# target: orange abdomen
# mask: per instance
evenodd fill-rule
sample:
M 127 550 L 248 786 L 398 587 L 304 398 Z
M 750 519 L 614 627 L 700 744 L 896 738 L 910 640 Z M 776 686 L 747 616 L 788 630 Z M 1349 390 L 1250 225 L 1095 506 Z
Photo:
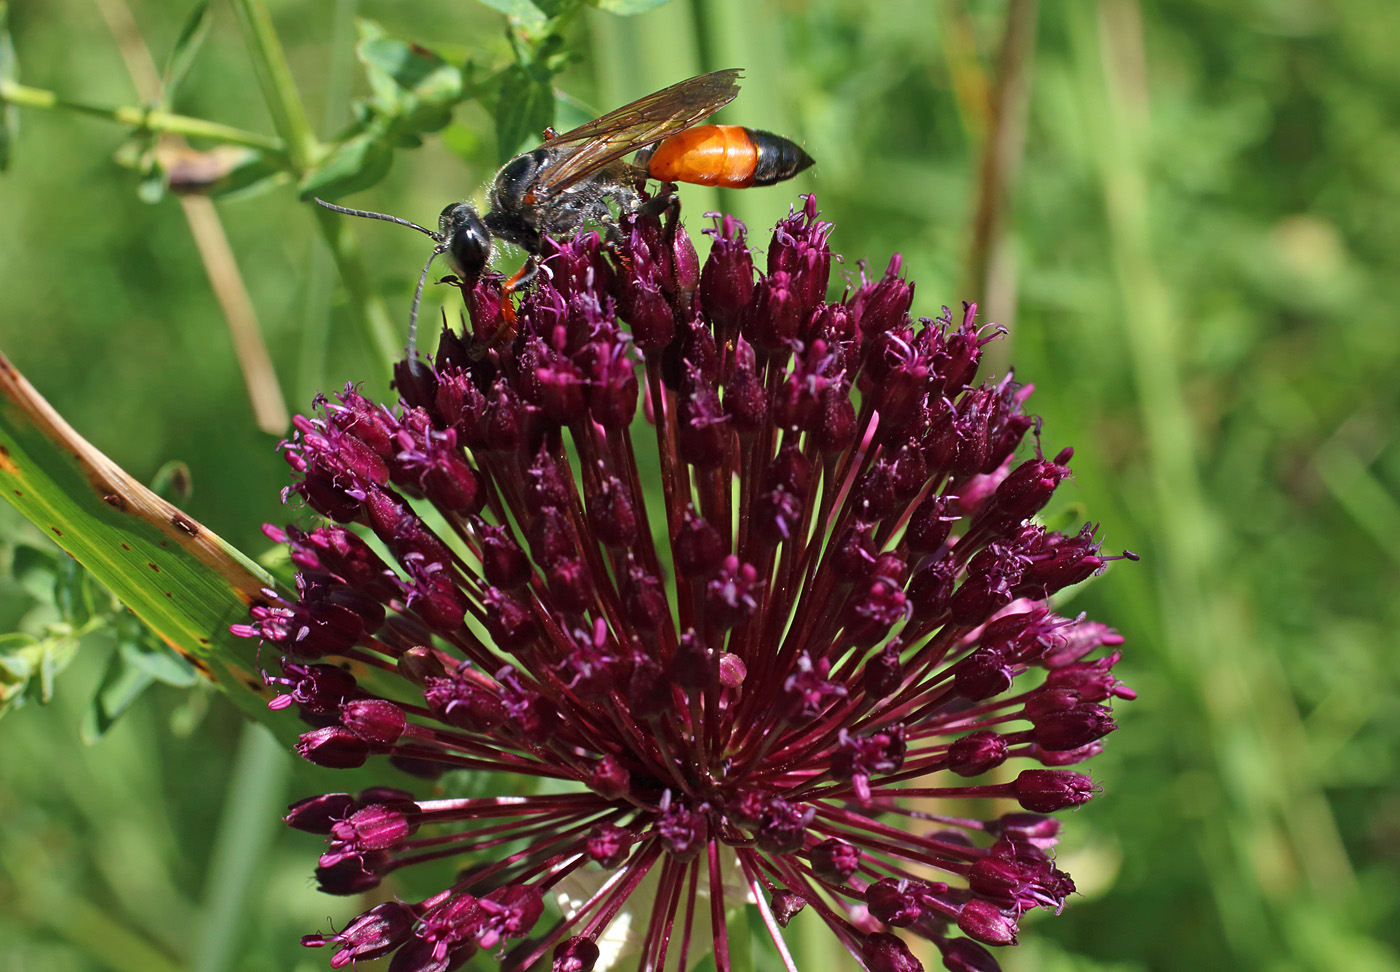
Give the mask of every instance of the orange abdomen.
M 758 159 L 758 147 L 748 130 L 740 126 L 726 125 L 702 125 L 687 129 L 663 140 L 652 153 L 647 164 L 650 177 L 663 181 L 738 188 L 751 186 Z

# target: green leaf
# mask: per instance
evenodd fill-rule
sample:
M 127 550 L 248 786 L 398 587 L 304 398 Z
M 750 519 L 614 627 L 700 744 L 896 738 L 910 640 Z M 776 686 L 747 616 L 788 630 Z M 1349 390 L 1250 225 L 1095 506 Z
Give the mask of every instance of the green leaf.
M 483 4 L 507 15 L 527 26 L 532 26 L 544 23 L 548 19 L 546 13 L 531 0 L 480 0 Z
M 174 102 L 177 90 L 187 74 L 210 29 L 212 18 L 207 0 L 202 0 L 191 11 L 180 31 L 166 64 L 162 79 L 161 100 L 162 107 L 169 108 Z
M 159 640 L 185 657 L 203 677 L 225 689 L 232 700 L 255 718 L 266 719 L 266 687 L 261 684 L 257 644 L 232 635 L 228 626 L 246 621 L 250 605 L 264 602 L 271 580 L 259 567 L 208 529 L 156 496 L 76 434 L 0 354 L 0 491 L 23 515 L 53 539 L 148 626 Z M 73 645 L 66 643 L 85 633 L 67 624 L 53 626 L 54 636 L 47 645 L 40 638 L 12 645 L 4 658 L 6 672 L 25 669 L 46 683 Z M 269 723 L 284 732 L 291 728 L 274 720 Z
M 8 28 L 8 4 L 0 0 L 0 85 L 18 81 L 18 63 L 10 32 Z M 18 114 L 8 102 L 0 100 L 0 173 L 8 168 L 12 154 L 11 146 L 18 139 Z
M 143 643 L 142 632 L 133 631 L 130 638 L 121 640 L 110 654 L 102 677 L 85 714 L 80 732 L 84 742 L 91 744 L 98 742 L 143 693 L 152 685 L 163 683 L 181 687 L 189 687 L 195 684 L 198 677 L 194 668 L 178 656 L 170 653 L 155 651 Z
M 619 15 L 632 15 L 639 14 L 663 5 L 671 0 L 592 0 L 593 4 L 600 10 Z
M 46 702 L 52 697 L 54 676 L 69 664 L 77 650 L 78 640 L 66 625 L 55 625 L 48 636 L 40 638 L 18 632 L 0 635 L 0 714 L 26 701 L 31 682 L 38 681 L 40 701 Z
M 516 65 L 505 71 L 502 79 L 496 115 L 497 146 L 499 161 L 503 163 L 518 153 L 528 139 L 531 145 L 538 142 L 544 129 L 552 124 L 555 102 L 552 87 L 547 77 L 542 78 L 533 72 Z
M 400 88 L 411 93 L 421 102 L 440 105 L 455 102 L 462 93 L 462 75 L 460 69 L 450 64 L 429 49 L 393 37 L 381 36 L 363 40 L 357 46 L 357 55 L 367 69 L 382 72 Z
M 307 200 L 313 197 L 334 198 L 369 188 L 383 179 L 391 166 L 393 153 L 382 132 L 365 132 L 350 139 L 335 148 L 323 162 L 304 177 L 298 188 L 300 198 Z
M 165 500 L 178 504 L 187 501 L 191 495 L 193 487 L 191 474 L 187 464 L 179 460 L 172 460 L 163 464 L 151 479 L 150 489 Z

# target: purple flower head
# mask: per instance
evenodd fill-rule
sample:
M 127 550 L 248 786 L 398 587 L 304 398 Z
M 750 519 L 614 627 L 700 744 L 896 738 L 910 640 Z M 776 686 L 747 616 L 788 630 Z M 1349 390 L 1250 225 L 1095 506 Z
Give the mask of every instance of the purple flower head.
M 703 267 L 680 227 L 649 216 L 624 219 L 616 245 L 590 234 L 545 246 L 542 269 L 513 314 L 502 312 L 500 283 L 487 275 L 464 294 L 474 337 L 445 336 L 432 365 L 398 369 L 402 401 L 390 409 L 349 386 L 298 422 L 284 449 L 296 495 L 327 523 L 269 530 L 300 568 L 296 596 L 268 596 L 236 630 L 283 653 L 273 708 L 295 708 L 308 725 L 297 751 L 322 767 L 391 763 L 428 780 L 456 770 L 502 774 L 500 796 L 438 797 L 386 789 L 308 798 L 290 807 L 287 823 L 327 839 L 316 876 L 328 892 L 356 894 L 419 862 L 454 859 L 458 877 L 429 898 L 376 905 L 335 935 L 308 935 L 308 946 L 336 946 L 332 967 L 390 955 L 393 972 L 438 972 L 467 962 L 572 972 L 612 968 L 632 949 L 640 969 L 683 969 L 713 948 L 718 968 L 729 968 L 725 911 L 755 906 L 790 971 L 781 929 L 804 908 L 869 972 L 914 972 L 931 946 L 949 969 L 994 970 L 986 945 L 1014 944 L 1027 909 L 1060 910 L 1074 885 L 1052 862 L 1058 811 L 1079 807 L 1098 791 L 1090 776 L 1066 768 L 1102 750 L 1114 703 L 1134 696 L 1113 674 L 1122 639 L 1103 624 L 1053 614 L 1050 597 L 1105 567 L 1095 527 L 1062 535 L 1035 520 L 1070 473 L 1069 449 L 1047 458 L 1023 439 L 1038 423 L 1023 411 L 1030 387 L 1005 378 L 976 383 L 982 348 L 997 330 L 978 325 L 975 307 L 918 320 L 901 258 L 831 302 L 829 232 L 810 197 L 775 230 L 762 261 L 754 261 L 742 223 L 717 216 Z M 975 799 L 1001 801 L 985 820 L 968 815 Z

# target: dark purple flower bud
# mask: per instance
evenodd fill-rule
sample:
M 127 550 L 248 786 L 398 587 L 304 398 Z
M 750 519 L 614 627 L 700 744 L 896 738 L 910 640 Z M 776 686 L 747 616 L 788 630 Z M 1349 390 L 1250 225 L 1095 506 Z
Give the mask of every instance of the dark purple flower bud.
M 945 557 L 936 561 L 927 561 L 915 571 L 906 593 L 913 617 L 921 621 L 933 621 L 943 617 L 947 610 L 953 593 L 956 567 L 951 557 Z
M 543 897 L 539 889 L 533 886 L 516 884 L 495 889 L 479 901 L 480 907 L 489 917 L 477 934 L 477 943 L 481 948 L 488 949 L 495 947 L 502 938 L 519 938 L 527 934 L 543 913 Z
M 947 498 L 941 494 L 931 493 L 914 509 L 904 537 L 912 554 L 931 554 L 937 552 L 947 540 L 952 524 L 959 518 L 950 512 L 950 504 Z
M 850 643 L 858 647 L 871 647 L 883 640 L 893 626 L 909 616 L 910 610 L 904 592 L 898 584 L 882 578 L 877 578 L 864 589 L 853 593 L 845 608 L 845 636 Z
M 956 665 L 953 688 L 957 694 L 971 701 L 981 701 L 1001 693 L 1011 686 L 1015 674 L 1001 653 L 995 649 L 983 647 Z
M 753 288 L 754 266 L 745 239 L 745 225 L 733 217 L 715 214 L 716 226 L 703 231 L 713 239 L 710 253 L 700 274 L 699 295 L 704 314 L 715 322 L 721 332 L 728 330 L 738 319 L 740 313 L 750 300 Z
M 553 459 L 546 449 L 542 447 L 526 471 L 525 484 L 525 496 L 527 507 L 531 513 L 537 515 L 546 507 L 567 508 L 572 498 L 571 491 L 566 485 Z
M 862 685 L 868 699 L 875 700 L 882 699 L 894 693 L 903 681 L 903 669 L 898 650 L 892 646 L 888 646 L 883 650 L 869 659 L 862 673 Z
M 826 297 L 830 268 L 830 255 L 827 240 L 832 224 L 818 220 L 814 197 L 809 195 L 805 199 L 802 211 L 792 213 L 775 227 L 768 253 L 768 271 L 770 279 L 781 272 L 791 275 L 794 294 L 800 302 L 800 318 L 804 319 Z
M 728 555 L 724 560 L 718 575 L 707 583 L 705 600 L 708 622 L 719 630 L 727 630 L 747 619 L 758 607 L 757 594 L 761 585 L 758 579 L 756 568 L 749 564 L 740 562 L 736 556 Z
M 786 927 L 792 918 L 806 906 L 806 899 L 801 895 L 795 892 L 775 889 L 771 893 L 769 906 L 774 918 L 781 927 Z
M 852 585 L 873 576 L 878 550 L 872 535 L 876 524 L 864 521 L 858 521 L 849 527 L 831 547 L 831 565 L 839 583 Z
M 333 665 L 320 664 L 305 666 L 283 660 L 282 667 L 284 675 L 280 678 L 264 675 L 264 679 L 269 685 L 280 684 L 290 687 L 290 691 L 275 697 L 269 704 L 269 708 L 275 711 L 296 703 L 306 715 L 336 714 L 345 700 L 360 693 L 353 675 Z
M 586 379 L 581 369 L 572 361 L 561 356 L 555 356 L 546 364 L 534 370 L 540 393 L 539 405 L 550 420 L 562 424 L 567 424 L 581 419 L 585 408 Z
M 370 752 L 370 747 L 361 737 L 343 727 L 329 726 L 302 734 L 295 750 L 303 758 L 316 765 L 331 768 L 353 768 L 364 764 Z
M 948 938 L 937 943 L 942 953 L 944 967 L 952 972 L 1001 972 L 1001 968 L 991 954 L 985 948 L 968 938 Z
M 755 836 L 758 847 L 771 854 L 790 854 L 801 850 L 805 842 L 806 831 L 815 817 L 815 809 L 809 806 L 791 803 L 779 797 L 772 797 L 768 801 L 757 824 Z
M 796 661 L 790 674 L 784 679 L 776 702 L 776 712 L 783 721 L 798 725 L 810 723 L 825 711 L 833 702 L 846 697 L 847 692 L 843 684 L 827 679 L 830 669 L 830 662 L 825 657 L 814 660 L 804 651 Z
M 596 536 L 606 547 L 627 548 L 636 543 L 639 535 L 637 516 L 627 489 L 616 476 L 608 476 L 588 499 L 588 516 L 589 524 Z
M 1065 450 L 1054 460 L 1036 459 L 1025 462 L 1012 471 L 997 487 L 992 499 L 982 510 L 971 529 L 976 529 L 989 519 L 997 522 L 1018 523 L 1032 517 L 1047 504 L 1061 481 L 1071 472 L 1066 464 L 1071 450 Z
M 473 732 L 488 733 L 507 720 L 507 711 L 499 693 L 468 668 L 453 676 L 427 679 L 424 688 L 424 698 L 435 717 L 450 725 Z
M 892 328 L 901 327 L 906 323 L 913 298 L 914 285 L 900 276 L 902 268 L 902 256 L 894 253 L 884 274 L 875 284 L 865 283 L 846 301 L 860 327 L 861 332 L 867 340 L 877 337 Z
M 713 388 L 718 384 L 720 359 L 713 334 L 703 321 L 697 320 L 681 326 L 677 337 L 666 350 L 662 363 L 662 378 L 667 387 L 680 390 L 687 381 L 696 380 Z
M 655 285 L 644 285 L 635 287 L 627 300 L 623 316 L 629 325 L 635 345 L 644 352 L 662 350 L 672 341 L 675 331 L 675 322 L 673 308 Z
M 588 378 L 588 394 L 589 408 L 594 420 L 605 428 L 618 429 L 627 427 L 635 414 L 639 392 L 634 363 L 628 353 L 626 344 L 618 340 L 613 342 L 596 341 L 585 348 L 581 356 L 584 371 Z
M 487 399 L 486 410 L 481 419 L 481 437 L 487 450 L 502 453 L 512 453 L 517 450 L 525 434 L 526 411 L 517 394 L 504 380 L 498 380 Z
M 551 739 L 560 721 L 559 713 L 552 702 L 538 693 L 520 685 L 508 669 L 498 675 L 502 683 L 502 696 L 512 728 L 519 737 L 535 745 L 542 745 Z
M 318 947 L 335 943 L 339 948 L 329 963 L 334 970 L 359 961 L 370 961 L 388 954 L 408 940 L 416 920 L 412 910 L 398 902 L 385 902 L 374 907 L 357 917 L 339 933 L 331 936 L 309 935 L 301 938 L 301 945 L 309 947 Z
M 605 799 L 616 800 L 626 796 L 630 788 L 630 774 L 615 757 L 608 755 L 596 761 L 591 768 L 586 782 L 589 787 Z
M 672 685 L 663 666 L 652 657 L 639 652 L 633 655 L 630 675 L 627 682 L 625 694 L 631 713 L 639 719 L 651 719 L 665 712 L 672 703 Z
M 321 857 L 322 866 L 332 866 L 346 852 L 362 856 L 364 852 L 391 851 L 402 845 L 416 827 L 411 826 L 403 813 L 393 808 L 381 805 L 370 805 L 356 811 L 348 818 L 333 825 L 331 833 L 331 850 Z
M 960 776 L 970 777 L 979 775 L 1002 764 L 1008 756 L 1008 747 L 1000 735 L 990 730 L 980 730 L 961 737 L 948 747 L 948 769 Z
M 865 900 L 872 916 L 893 927 L 910 927 L 925 913 L 925 901 L 948 889 L 944 884 L 933 884 L 915 879 L 899 879 L 886 877 L 867 887 Z
M 897 723 L 876 731 L 870 731 L 864 736 L 853 735 L 844 728 L 838 731 L 837 748 L 831 757 L 831 773 L 836 779 L 853 781 L 861 802 L 869 801 L 869 780 L 871 776 L 895 773 L 902 767 L 907 748 L 904 726 Z
M 1016 922 L 989 903 L 978 899 L 972 899 L 959 910 L 957 922 L 959 929 L 971 938 L 987 944 L 996 945 L 1014 945 L 1017 941 L 1017 929 Z
M 655 829 L 667 851 L 679 862 L 692 860 L 703 848 L 706 834 L 706 823 L 704 815 L 689 808 L 680 802 L 669 802 L 664 808 L 655 825 Z
M 829 884 L 844 884 L 859 867 L 861 855 L 858 848 L 842 840 L 831 838 L 814 845 L 808 852 L 808 858 L 817 877 Z
M 343 726 L 374 746 L 389 746 L 394 744 L 404 732 L 407 722 L 403 709 L 387 700 L 379 699 L 360 699 L 346 702 L 341 708 L 341 721 Z
M 533 614 L 527 606 L 505 592 L 491 587 L 485 593 L 483 598 L 485 609 L 485 625 L 495 644 L 503 650 L 512 653 L 520 651 L 534 642 L 539 633 Z
M 600 823 L 591 829 L 586 841 L 586 851 L 589 857 L 605 868 L 611 869 L 620 866 L 630 854 L 632 839 L 630 832 L 611 823 Z
M 640 632 L 653 632 L 664 622 L 670 622 L 670 613 L 663 585 L 659 580 L 630 560 L 620 590 L 626 617 Z
M 547 568 L 560 560 L 573 557 L 577 554 L 578 546 L 575 532 L 568 516 L 561 508 L 551 506 L 540 509 L 530 526 L 530 545 L 534 560 Z
M 1038 813 L 1051 813 L 1079 806 L 1091 799 L 1096 791 L 1092 779 L 1086 775 L 1069 771 L 1028 769 L 1021 772 L 1014 783 L 1017 800 L 1024 809 Z
M 529 580 L 532 570 L 529 560 L 506 526 L 484 525 L 478 530 L 478 538 L 481 545 L 481 559 L 483 575 L 490 585 L 504 589 L 513 589 L 521 586 Z
M 868 934 L 862 943 L 861 952 L 864 963 L 871 972 L 923 972 L 923 966 L 904 943 L 896 936 L 882 932 Z
M 854 501 L 862 519 L 878 521 L 892 514 L 898 507 L 893 472 L 890 463 L 879 459 L 857 482 L 853 495 Z
M 1092 703 L 1083 703 L 1072 708 L 1043 715 L 1033 721 L 1035 742 L 1041 749 L 1053 752 L 1076 750 L 1101 738 L 1118 728 L 1111 718 L 1111 712 L 1107 707 Z
M 800 294 L 793 289 L 793 281 L 788 273 L 780 271 L 758 281 L 749 304 L 744 309 L 740 318 L 741 332 L 746 340 L 760 351 L 771 354 L 785 352 L 797 336 L 799 327 L 804 318 L 804 307 Z
M 565 940 L 555 947 L 552 956 L 551 972 L 592 972 L 601 952 L 592 939 L 582 936 L 575 936 Z
M 318 889 L 324 893 L 343 896 L 361 894 L 378 886 L 382 878 L 377 869 L 387 864 L 388 856 L 385 852 L 373 852 L 357 857 L 346 857 L 329 866 L 318 866 L 315 871 Z
M 821 395 L 820 408 L 815 427 L 811 431 L 819 451 L 825 456 L 846 450 L 855 442 L 857 417 L 850 396 L 849 388 L 844 382 L 832 384 Z
M 752 347 L 740 339 L 736 352 L 736 365 L 725 386 L 723 406 L 732 423 L 735 430 L 740 436 L 750 435 L 763 429 L 768 421 L 770 409 L 769 396 L 758 375 Z
M 712 387 L 697 381 L 688 391 L 684 391 L 679 395 L 678 420 L 679 431 L 678 450 L 682 459 L 700 469 L 712 469 L 721 465 L 728 456 L 730 429 L 727 417 L 722 409 L 718 395 Z
M 801 523 L 804 505 L 803 498 L 781 487 L 759 495 L 754 502 L 752 521 L 759 537 L 770 546 L 775 546 L 793 539 Z
M 594 603 L 594 590 L 586 567 L 579 557 L 569 557 L 557 560 L 545 570 L 546 580 L 556 608 L 566 613 L 581 613 Z
M 725 562 L 728 546 L 717 530 L 704 519 L 696 514 L 693 508 L 688 508 L 683 515 L 681 528 L 672 545 L 677 573 L 683 578 L 694 580 L 704 580 L 718 572 Z
M 1084 702 L 1095 702 L 1114 697 L 1131 700 L 1136 698 L 1136 693 L 1115 678 L 1110 670 L 1121 659 L 1121 652 L 1115 652 L 1091 662 L 1075 663 L 1050 671 L 1045 683 L 1049 688 L 1073 690 Z
M 283 820 L 288 826 L 310 833 L 329 834 L 333 823 L 349 815 L 357 801 L 348 793 L 334 793 L 304 799 L 289 806 Z

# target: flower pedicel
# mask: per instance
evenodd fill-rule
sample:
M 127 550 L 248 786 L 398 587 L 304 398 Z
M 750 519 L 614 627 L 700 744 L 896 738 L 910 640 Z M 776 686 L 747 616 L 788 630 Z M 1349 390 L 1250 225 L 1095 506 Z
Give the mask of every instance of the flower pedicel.
M 260 605 L 238 630 L 284 652 L 274 708 L 295 704 L 310 725 L 297 750 L 316 765 L 350 768 L 377 754 L 424 780 L 458 768 L 545 780 L 537 795 L 433 800 L 388 787 L 308 798 L 289 809 L 288 824 L 328 837 L 316 876 L 326 892 L 355 895 L 417 861 L 460 859 L 457 882 L 422 901 L 386 901 L 306 945 L 335 947 L 332 968 L 393 953 L 392 972 L 441 972 L 485 951 L 505 967 L 684 969 L 711 949 L 721 972 L 730 968 L 726 912 L 755 906 L 787 969 L 794 969 L 781 929 L 805 907 L 871 972 L 921 969 L 908 940 L 924 938 L 954 971 L 997 968 L 985 945 L 1013 944 L 1025 910 L 1061 907 L 1074 886 L 1049 855 L 1060 825 L 1050 814 L 1085 803 L 1096 790 L 1089 777 L 1067 768 L 1101 751 L 1113 699 L 1134 697 L 1112 674 L 1121 637 L 1100 623 L 1054 615 L 1046 599 L 1105 565 L 1092 527 L 1066 536 L 1034 521 L 1068 471 L 1069 454 L 1013 458 L 1035 420 L 1021 411 L 1031 387 L 1004 380 L 973 384 L 988 331 L 964 315 L 910 321 L 913 290 L 896 255 L 883 275 L 828 303 L 829 231 L 811 200 L 777 226 L 759 275 L 740 222 L 718 216 L 704 269 L 682 227 L 645 216 L 625 221 L 623 243 L 609 252 L 594 234 L 546 247 L 541 278 L 506 327 L 499 278 L 487 275 L 465 292 L 474 338 L 445 333 L 432 368 L 399 366 L 400 406 L 391 412 L 348 386 L 285 444 L 297 494 L 327 521 L 311 530 L 267 528 L 300 567 L 296 599 Z M 397 688 L 381 696 L 344 669 L 350 664 Z M 990 820 L 967 817 L 969 805 L 998 808 Z M 372 533 L 393 560 L 383 560 L 359 533 Z

